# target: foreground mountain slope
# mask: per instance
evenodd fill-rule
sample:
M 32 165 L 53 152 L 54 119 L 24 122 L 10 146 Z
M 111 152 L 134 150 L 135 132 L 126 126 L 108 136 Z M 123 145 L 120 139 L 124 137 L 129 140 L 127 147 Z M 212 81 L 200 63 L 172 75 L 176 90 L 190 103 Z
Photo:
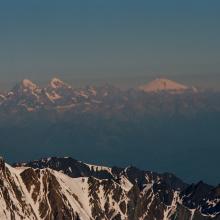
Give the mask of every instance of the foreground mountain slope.
M 111 168 L 85 164 L 70 158 L 49 158 L 33 162 L 32 165 L 41 169 L 29 167 L 32 163 L 26 164 L 16 164 L 20 167 L 12 167 L 8 165 L 1 158 L 0 169 L 0 219 L 7 219 L 79 219 L 84 220 L 97 219 L 123 219 L 134 220 L 138 219 L 155 220 L 166 220 L 170 219 L 189 220 L 197 220 L 220 219 L 219 198 L 219 187 L 215 188 L 204 185 L 201 196 L 197 189 L 202 186 L 200 182 L 198 187 L 193 185 L 189 187 L 177 178 L 170 174 L 159 174 L 142 171 L 132 167 L 124 169 L 118 168 Z M 56 171 L 47 167 L 54 166 L 58 169 L 65 166 L 64 170 Z M 78 174 L 74 174 L 73 168 L 78 166 Z M 70 172 L 69 175 L 63 173 L 67 173 L 66 168 L 67 163 Z M 109 176 L 98 176 L 102 172 Z M 88 172 L 84 176 L 83 171 L 86 168 Z M 75 175 L 79 177 L 70 177 Z M 81 165 L 82 169 L 77 165 Z

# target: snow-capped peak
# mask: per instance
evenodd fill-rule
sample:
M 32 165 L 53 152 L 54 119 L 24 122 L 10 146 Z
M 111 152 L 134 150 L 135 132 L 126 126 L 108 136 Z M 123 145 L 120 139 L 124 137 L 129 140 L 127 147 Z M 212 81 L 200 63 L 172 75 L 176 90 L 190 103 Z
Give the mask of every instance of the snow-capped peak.
M 25 89 L 34 90 L 37 88 L 37 85 L 32 82 L 32 81 L 28 79 L 24 79 L 24 81 L 23 79 L 21 83 L 22 87 L 24 87 Z
M 144 91 L 147 92 L 153 92 L 164 91 L 168 91 L 181 92 L 189 89 L 189 87 L 185 85 L 178 83 L 174 81 L 163 78 L 160 78 L 156 79 L 147 84 L 143 85 L 140 86 L 139 89 Z
M 55 89 L 57 88 L 66 87 L 71 87 L 65 83 L 61 80 L 57 78 L 53 78 L 50 82 L 50 86 Z

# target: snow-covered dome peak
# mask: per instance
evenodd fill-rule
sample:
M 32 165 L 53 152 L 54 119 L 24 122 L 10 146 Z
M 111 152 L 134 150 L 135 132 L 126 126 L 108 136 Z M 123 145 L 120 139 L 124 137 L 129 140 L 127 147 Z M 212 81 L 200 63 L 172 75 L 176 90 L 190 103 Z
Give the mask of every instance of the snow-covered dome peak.
M 189 89 L 189 87 L 185 85 L 181 84 L 171 80 L 163 78 L 159 78 L 157 79 L 156 79 L 147 84 L 143 85 L 140 86 L 139 89 L 144 91 L 146 92 L 150 92 L 167 91 L 174 91 L 179 92 L 184 91 Z

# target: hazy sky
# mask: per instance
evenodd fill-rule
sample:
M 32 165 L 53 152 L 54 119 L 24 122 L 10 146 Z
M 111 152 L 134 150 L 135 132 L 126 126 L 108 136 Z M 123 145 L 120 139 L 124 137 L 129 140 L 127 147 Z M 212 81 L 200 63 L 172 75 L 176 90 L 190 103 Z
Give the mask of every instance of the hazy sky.
M 27 78 L 44 83 L 53 76 L 58 76 L 75 84 L 107 82 L 125 85 L 135 85 L 143 81 L 147 81 L 159 76 L 167 77 L 187 83 L 203 86 L 212 86 L 217 88 L 220 84 L 220 0 L 214 0 L 114 0 L 12 0 L 1 0 L 0 11 L 0 88 L 11 86 L 15 81 Z

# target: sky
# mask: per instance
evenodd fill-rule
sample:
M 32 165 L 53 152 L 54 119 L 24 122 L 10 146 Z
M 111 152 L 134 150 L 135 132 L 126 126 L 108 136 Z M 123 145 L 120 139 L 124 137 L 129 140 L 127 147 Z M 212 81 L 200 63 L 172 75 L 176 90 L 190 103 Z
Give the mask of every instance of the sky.
M 25 78 L 41 83 L 46 83 L 50 78 L 55 76 L 67 81 L 74 85 L 93 84 L 107 82 L 123 86 L 134 86 L 157 77 L 164 77 L 197 86 L 220 88 L 220 12 L 220 0 L 214 0 L 122 0 L 40 0 L 1 0 L 0 13 L 0 89 L 11 87 L 14 83 Z

